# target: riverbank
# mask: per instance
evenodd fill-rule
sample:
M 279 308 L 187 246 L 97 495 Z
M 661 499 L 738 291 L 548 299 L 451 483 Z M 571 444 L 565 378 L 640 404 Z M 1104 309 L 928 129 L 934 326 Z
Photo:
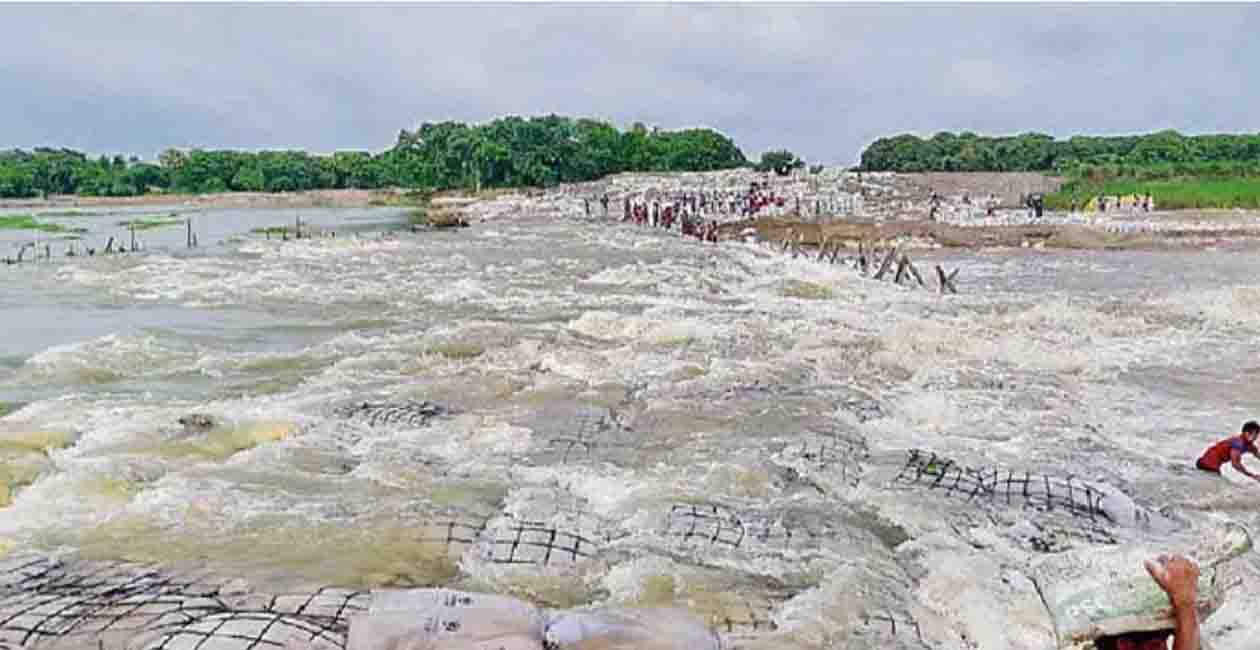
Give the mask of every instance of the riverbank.
M 789 235 L 807 245 L 816 245 L 826 238 L 854 249 L 861 242 L 899 241 L 910 248 L 1038 248 L 1084 250 L 1121 250 L 1202 249 L 1226 245 L 1248 247 L 1260 243 L 1260 210 L 1113 211 L 1109 213 L 1049 212 L 1038 218 L 1018 206 L 1019 193 L 1050 190 L 1062 179 L 1026 173 L 926 174 L 856 173 L 835 169 L 783 177 L 743 169 L 719 172 L 668 174 L 619 174 L 599 181 L 546 188 L 497 189 L 478 193 L 449 191 L 427 196 L 402 188 L 370 190 L 347 189 L 281 193 L 159 194 L 132 197 L 53 196 L 45 199 L 0 201 L 0 208 L 33 212 L 114 207 L 183 206 L 195 209 L 346 208 L 422 205 L 443 216 L 473 222 L 540 214 L 560 218 L 617 219 L 624 199 L 655 201 L 690 192 L 736 192 L 756 183 L 780 193 L 787 201 L 767 213 L 748 216 L 736 212 L 716 215 L 721 239 L 741 239 L 751 235 L 762 241 L 780 242 Z M 997 206 L 990 215 L 978 203 L 991 194 Z M 932 194 L 936 195 L 937 211 L 932 213 Z M 601 205 L 604 196 L 610 198 L 607 210 Z
M 859 174 L 837 170 L 783 177 L 739 170 L 696 174 L 621 174 L 601 181 L 520 192 L 500 192 L 493 196 L 440 199 L 451 209 L 457 210 L 469 223 L 534 216 L 621 222 L 626 204 L 663 207 L 704 195 L 709 201 L 696 217 L 706 222 L 717 221 L 720 239 L 754 239 L 778 244 L 788 237 L 804 245 L 818 245 L 825 239 L 855 250 L 861 242 L 885 244 L 895 241 L 909 248 L 1040 248 L 1074 250 L 1198 250 L 1224 246 L 1247 247 L 1260 244 L 1260 211 L 1237 210 L 1113 211 L 1104 214 L 1080 212 L 1048 212 L 1039 217 L 1017 205 L 1020 192 L 1050 189 L 1057 180 L 1032 174 Z M 739 207 L 713 207 L 713 196 L 737 197 L 754 183 L 782 201 L 749 215 Z M 979 202 L 993 195 L 992 212 Z
M 0 199 L 0 209 L 44 210 L 74 208 L 166 206 L 176 205 L 203 208 L 312 208 L 316 207 L 337 208 L 349 208 L 392 205 L 407 195 L 409 190 L 394 188 L 374 190 L 349 189 L 270 193 L 262 192 L 232 192 L 205 194 L 156 193 L 127 197 L 56 195 L 40 199 Z

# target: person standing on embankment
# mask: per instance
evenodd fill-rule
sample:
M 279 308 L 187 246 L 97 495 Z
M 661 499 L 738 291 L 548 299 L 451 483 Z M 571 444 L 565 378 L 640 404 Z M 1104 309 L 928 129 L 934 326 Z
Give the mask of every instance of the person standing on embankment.
M 1260 453 L 1257 449 L 1256 441 L 1260 436 L 1260 424 L 1255 421 L 1250 421 L 1244 424 L 1240 435 L 1220 441 L 1205 451 L 1195 464 L 1198 469 L 1219 474 L 1223 465 L 1227 462 L 1237 471 L 1255 481 L 1260 481 L 1260 476 L 1247 470 L 1242 463 L 1242 454 L 1249 453 L 1260 459 Z

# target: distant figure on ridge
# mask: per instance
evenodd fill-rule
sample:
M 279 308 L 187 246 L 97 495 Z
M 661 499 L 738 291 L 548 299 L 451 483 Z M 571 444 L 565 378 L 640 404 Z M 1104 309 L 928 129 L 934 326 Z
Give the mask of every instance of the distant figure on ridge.
M 1208 449 L 1197 461 L 1196 467 L 1201 470 L 1219 474 L 1222 466 L 1228 462 L 1234 469 L 1256 481 L 1260 481 L 1260 475 L 1255 474 L 1245 468 L 1242 463 L 1242 457 L 1246 452 L 1260 459 L 1260 453 L 1257 449 L 1256 441 L 1260 436 L 1260 424 L 1255 421 L 1249 421 L 1244 424 L 1240 435 L 1218 442 Z

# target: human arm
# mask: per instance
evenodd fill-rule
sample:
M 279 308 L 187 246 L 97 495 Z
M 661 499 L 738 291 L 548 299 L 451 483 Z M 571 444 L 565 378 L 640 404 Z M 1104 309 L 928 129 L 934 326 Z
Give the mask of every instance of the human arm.
M 1237 448 L 1232 448 L 1230 453 L 1231 465 L 1233 468 L 1242 474 L 1256 481 L 1260 481 L 1260 475 L 1255 474 L 1246 469 L 1242 462 L 1242 458 L 1243 452 Z
M 1175 622 L 1173 650 L 1200 650 L 1200 634 L 1196 607 L 1199 572 L 1198 567 L 1191 561 L 1181 556 L 1160 556 L 1156 561 L 1146 561 L 1145 566 L 1150 575 L 1167 595 L 1172 606 Z

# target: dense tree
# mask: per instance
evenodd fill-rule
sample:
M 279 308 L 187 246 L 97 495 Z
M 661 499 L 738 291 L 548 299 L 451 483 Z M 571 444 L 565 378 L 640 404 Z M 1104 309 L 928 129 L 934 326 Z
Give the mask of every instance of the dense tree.
M 861 169 L 872 171 L 1051 171 L 1065 173 L 1084 166 L 1152 166 L 1180 163 L 1244 162 L 1260 160 L 1260 135 L 1217 135 L 1185 136 L 1175 131 L 1167 130 L 1143 136 L 1096 137 L 1078 136 L 1059 141 L 1045 134 L 1030 133 L 1007 137 L 983 137 L 967 132 L 959 134 L 939 133 L 928 139 L 906 134 L 876 140 L 864 150 L 861 156 Z
M 756 167 L 759 171 L 767 172 L 772 171 L 785 175 L 792 170 L 805 166 L 805 162 L 788 150 L 772 150 L 762 154 L 761 158 Z
M 603 121 L 550 116 L 527 118 L 511 116 L 474 126 L 456 122 L 423 123 L 415 131 L 401 130 L 393 147 L 378 154 L 349 150 L 322 157 L 298 151 L 165 150 L 156 165 L 118 156 L 102 156 L 94 160 L 79 152 L 62 149 L 0 152 L 0 197 L 27 197 L 49 194 L 131 195 L 152 191 L 199 193 L 230 191 L 293 191 L 334 188 L 374 188 L 390 186 L 436 189 L 550 185 L 563 182 L 587 181 L 623 171 L 697 171 L 731 168 L 748 164 L 742 153 L 729 138 L 708 129 L 664 131 L 638 124 L 624 132 Z

